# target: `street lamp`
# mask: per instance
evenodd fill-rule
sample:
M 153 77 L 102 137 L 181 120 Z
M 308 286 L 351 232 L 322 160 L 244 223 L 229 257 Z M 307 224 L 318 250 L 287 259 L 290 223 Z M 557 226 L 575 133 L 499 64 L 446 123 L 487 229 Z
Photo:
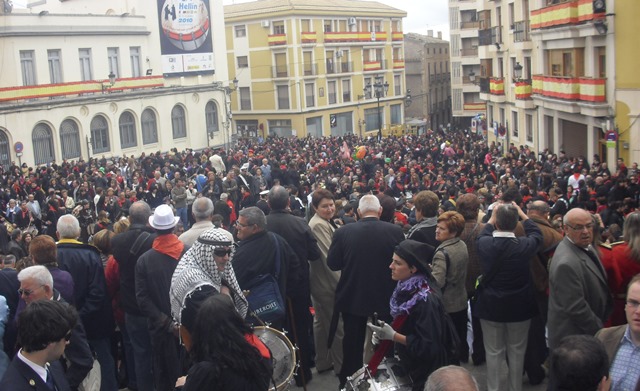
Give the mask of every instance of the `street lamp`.
M 379 130 L 378 135 L 379 140 L 383 139 L 382 138 L 382 118 L 380 108 L 380 98 L 385 96 L 387 94 L 389 86 L 388 82 L 384 81 L 384 76 L 376 76 L 374 85 L 368 84 L 365 88 L 365 95 L 370 96 L 370 93 L 373 92 L 377 100 L 377 109 Z
M 516 62 L 516 63 L 513 68 L 513 73 L 515 81 L 517 81 L 521 80 L 523 67 L 519 62 Z

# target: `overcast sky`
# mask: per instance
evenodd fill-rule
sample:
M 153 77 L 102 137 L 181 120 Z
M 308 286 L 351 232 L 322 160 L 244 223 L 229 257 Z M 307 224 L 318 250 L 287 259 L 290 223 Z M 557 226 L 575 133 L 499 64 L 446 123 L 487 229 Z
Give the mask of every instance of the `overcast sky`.
M 413 32 L 427 35 L 427 30 L 434 30 L 434 36 L 437 36 L 437 31 L 443 31 L 443 39 L 449 40 L 448 0 L 377 0 L 378 2 L 383 3 L 407 12 L 407 16 L 404 20 L 404 33 Z M 243 3 L 251 0 L 223 0 L 223 4 Z

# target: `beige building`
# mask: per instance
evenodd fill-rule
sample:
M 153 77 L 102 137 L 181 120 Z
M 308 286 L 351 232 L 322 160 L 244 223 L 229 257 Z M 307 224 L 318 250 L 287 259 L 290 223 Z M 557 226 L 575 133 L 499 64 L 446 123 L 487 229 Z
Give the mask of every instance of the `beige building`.
M 290 136 L 338 136 L 348 134 L 387 134 L 401 131 L 404 121 L 404 100 L 406 93 L 402 20 L 406 12 L 380 3 L 348 0 L 262 0 L 253 2 L 224 6 L 225 14 L 228 68 L 239 80 L 238 92 L 232 96 L 232 104 L 234 124 L 239 137 L 265 137 L 269 135 Z
M 9 7 L 7 2 L 0 1 L 0 41 L 2 68 L 0 75 L 0 165 L 13 161 L 36 165 L 95 156 L 117 156 L 166 151 L 174 147 L 181 149 L 223 145 L 233 140 L 229 102 L 234 75 L 228 73 L 222 2 L 194 0 L 164 2 L 144 0 L 90 1 L 28 0 L 26 8 Z
M 452 122 L 451 107 L 451 98 L 449 42 L 442 39 L 442 33 L 438 32 L 437 37 L 433 37 L 433 31 L 429 30 L 426 36 L 414 33 L 405 34 L 405 60 L 407 84 L 411 89 L 412 104 L 405 111 L 407 117 L 426 120 L 426 128 L 436 129 L 440 127 L 446 127 Z

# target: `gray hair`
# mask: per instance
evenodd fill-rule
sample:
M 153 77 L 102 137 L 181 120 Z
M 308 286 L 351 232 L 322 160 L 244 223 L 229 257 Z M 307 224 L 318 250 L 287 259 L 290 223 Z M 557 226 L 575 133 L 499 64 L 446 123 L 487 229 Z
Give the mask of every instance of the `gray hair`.
M 425 386 L 424 391 L 480 391 L 477 382 L 471 373 L 466 369 L 459 366 L 449 365 L 438 369 L 431 374 L 428 379 Z
M 242 209 L 238 214 L 243 217 L 247 220 L 247 224 L 251 225 L 255 225 L 262 230 L 266 230 L 266 217 L 263 211 L 257 207 L 250 207 Z
M 76 239 L 81 235 L 80 226 L 78 220 L 74 215 L 70 214 L 66 214 L 61 216 L 58 220 L 57 225 L 57 231 L 61 239 Z
M 361 215 L 372 212 L 378 213 L 381 207 L 380 201 L 377 197 L 373 195 L 368 194 L 361 197 L 359 201 L 358 210 Z
M 28 279 L 33 279 L 35 282 L 44 286 L 47 286 L 53 289 L 53 278 L 51 274 L 48 269 L 44 266 L 40 265 L 34 265 L 26 268 L 20 271 L 17 276 L 19 281 L 23 282 Z
M 192 212 L 194 217 L 196 221 L 200 221 L 208 219 L 212 217 L 214 211 L 214 207 L 213 203 L 210 198 L 206 197 L 201 197 L 195 199 L 192 205 Z
M 228 194 L 226 193 L 221 193 L 220 196 L 220 200 L 225 201 L 228 199 Z
M 268 194 L 268 200 L 270 207 L 274 210 L 285 210 L 289 201 L 289 193 L 287 189 L 282 186 L 278 185 L 273 187 L 272 187 Z
M 129 217 L 131 224 L 139 224 L 144 225 L 148 224 L 148 219 L 152 214 L 150 206 L 146 202 L 142 201 L 136 201 L 130 206 L 129 211 Z

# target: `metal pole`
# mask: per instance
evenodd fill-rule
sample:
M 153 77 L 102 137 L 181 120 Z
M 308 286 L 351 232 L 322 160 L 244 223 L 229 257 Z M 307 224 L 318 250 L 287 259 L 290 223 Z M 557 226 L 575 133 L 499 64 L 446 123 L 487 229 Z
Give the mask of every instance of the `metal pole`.
M 378 84 L 377 82 L 376 87 L 377 106 L 379 125 L 379 132 L 378 137 L 380 141 L 382 138 L 382 121 L 380 109 L 380 97 L 381 93 L 380 93 Z

